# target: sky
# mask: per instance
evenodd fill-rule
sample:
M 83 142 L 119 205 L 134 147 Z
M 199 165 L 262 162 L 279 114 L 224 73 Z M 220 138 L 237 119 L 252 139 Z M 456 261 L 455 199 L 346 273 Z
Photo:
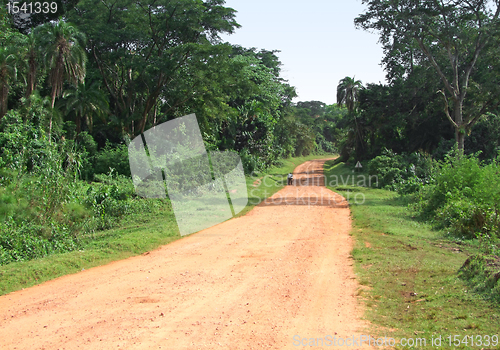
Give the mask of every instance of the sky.
M 378 35 L 354 27 L 354 19 L 367 8 L 358 0 L 310 0 L 306 1 L 290 0 L 226 0 L 225 6 L 236 10 L 236 20 L 241 26 L 233 35 L 221 35 L 222 40 L 248 48 L 254 47 L 258 49 L 281 50 L 277 55 L 282 63 L 282 77 L 295 87 L 298 95 L 292 102 L 316 100 L 329 104 L 336 103 L 336 87 L 342 78 L 349 76 L 366 83 L 385 83 L 385 73 L 380 65 L 383 55 L 382 46 L 378 42 Z

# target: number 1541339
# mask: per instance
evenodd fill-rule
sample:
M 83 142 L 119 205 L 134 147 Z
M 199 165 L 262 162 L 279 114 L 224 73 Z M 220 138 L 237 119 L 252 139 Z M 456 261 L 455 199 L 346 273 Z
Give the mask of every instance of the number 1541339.
M 13 14 L 22 13 L 26 14 L 51 13 L 57 13 L 57 2 L 14 2 L 16 1 L 7 3 L 7 9 L 9 14 Z

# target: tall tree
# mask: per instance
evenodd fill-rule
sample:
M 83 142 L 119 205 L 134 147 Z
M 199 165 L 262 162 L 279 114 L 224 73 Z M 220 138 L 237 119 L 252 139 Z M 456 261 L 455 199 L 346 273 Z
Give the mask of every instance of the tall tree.
M 62 94 L 64 81 L 68 80 L 74 84 L 84 81 L 86 57 L 85 48 L 85 35 L 79 31 L 72 25 L 64 21 L 60 21 L 55 24 L 47 23 L 40 27 L 39 32 L 41 44 L 45 49 L 45 54 L 44 61 L 49 71 L 49 83 L 52 89 L 51 96 L 52 109 L 55 103 L 55 99 Z
M 0 119 L 6 114 L 8 105 L 8 95 L 10 87 L 17 76 L 17 65 L 18 57 L 14 54 L 10 48 L 4 47 L 0 47 Z
M 224 0 L 182 0 L 178 1 L 162 0 L 82 0 L 72 12 L 68 13 L 68 18 L 73 21 L 88 34 L 92 61 L 99 71 L 103 82 L 111 98 L 110 105 L 115 115 L 130 125 L 130 134 L 142 133 L 150 119 L 151 113 L 157 106 L 163 113 L 167 113 L 209 90 L 206 86 L 200 87 L 204 78 L 204 71 L 211 69 L 211 65 L 221 53 L 213 44 L 218 42 L 220 32 L 232 33 L 235 27 L 240 26 L 234 21 L 235 10 L 223 6 Z M 201 70 L 190 70 L 191 65 L 200 65 Z
M 37 74 L 39 67 L 39 57 L 41 50 L 38 45 L 38 40 L 34 30 L 26 36 L 25 53 L 25 57 L 27 65 L 26 82 L 26 95 L 27 99 L 31 95 L 36 88 L 37 78 Z
M 337 102 L 340 106 L 345 105 L 349 112 L 354 112 L 359 98 L 359 92 L 363 87 L 361 80 L 354 80 L 356 78 L 346 77 L 341 79 L 337 87 Z
M 364 140 L 363 129 L 358 121 L 357 114 L 357 109 L 359 98 L 359 92 L 363 89 L 363 85 L 361 81 L 350 77 L 345 77 L 339 81 L 337 88 L 337 104 L 340 106 L 345 106 L 348 111 L 347 117 L 349 121 L 348 126 L 352 128 L 348 134 L 348 138 L 346 141 L 346 147 L 343 148 L 342 157 L 347 158 L 347 150 L 350 144 L 354 143 L 357 156 L 360 157 L 364 151 Z
M 0 6 L 0 119 L 6 114 L 8 107 L 8 97 L 10 89 L 17 77 L 20 66 L 22 66 L 22 59 L 18 48 L 22 48 L 23 35 L 12 28 L 11 23 L 6 6 Z
M 69 81 L 76 85 L 79 81 L 83 83 L 85 76 L 85 65 L 86 61 L 85 44 L 85 35 L 79 31 L 72 25 L 64 21 L 60 21 L 54 24 L 49 22 L 40 27 L 38 33 L 40 38 L 41 46 L 45 48 L 44 61 L 49 73 L 48 77 L 51 88 L 51 107 L 54 108 L 55 100 L 63 93 L 63 85 L 65 81 Z M 52 126 L 52 118 L 49 123 L 49 135 L 51 134 Z
M 428 61 L 440 78 L 444 89 L 438 91 L 444 99 L 444 113 L 455 130 L 455 136 L 459 149 L 463 150 L 465 137 L 479 118 L 487 112 L 495 109 L 499 105 L 498 93 L 494 91 L 498 86 L 498 74 L 494 74 L 495 65 L 486 68 L 488 74 L 476 75 L 479 61 L 493 50 L 497 50 L 500 25 L 499 26 L 500 2 L 496 0 L 403 0 L 399 1 L 387 0 L 363 0 L 363 3 L 369 5 L 367 11 L 355 19 L 355 25 L 367 30 L 378 29 L 386 56 L 383 63 L 388 67 L 402 61 L 407 63 L 399 66 L 403 69 L 412 69 L 419 59 Z M 483 97 L 469 102 L 466 98 L 473 88 L 481 91 Z

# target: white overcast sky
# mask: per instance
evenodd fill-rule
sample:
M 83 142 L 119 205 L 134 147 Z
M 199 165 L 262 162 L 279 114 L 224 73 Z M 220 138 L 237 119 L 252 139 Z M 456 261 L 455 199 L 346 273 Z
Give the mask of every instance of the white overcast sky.
M 347 76 L 353 76 L 364 83 L 385 83 L 385 73 L 380 65 L 383 55 L 382 48 L 378 41 L 378 35 L 354 28 L 354 18 L 363 13 L 366 7 L 358 0 L 226 0 L 225 6 L 237 10 L 236 20 L 241 26 L 233 35 L 222 35 L 222 40 L 245 47 L 281 51 L 277 54 L 282 64 L 282 75 L 291 85 L 296 87 L 298 95 L 293 102 L 317 100 L 330 104 L 336 103 L 336 90 L 339 80 Z

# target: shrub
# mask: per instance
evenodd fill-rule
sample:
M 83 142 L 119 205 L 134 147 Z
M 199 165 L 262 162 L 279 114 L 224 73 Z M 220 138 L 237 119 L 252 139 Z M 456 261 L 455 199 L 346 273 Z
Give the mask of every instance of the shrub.
M 464 239 L 470 239 L 484 236 L 486 234 L 492 233 L 498 230 L 497 218 L 494 212 L 488 206 L 475 203 L 469 199 L 459 199 L 457 200 L 452 200 L 446 203 L 443 208 L 439 208 L 436 212 L 436 218 L 443 226 L 451 228 L 451 232 L 456 236 L 458 236 Z
M 96 157 L 95 162 L 94 170 L 95 174 L 107 174 L 111 169 L 115 169 L 116 173 L 130 177 L 131 175 L 128 153 L 128 147 L 124 144 L 113 147 L 109 144 L 107 144 L 104 149 L 97 153 Z
M 265 166 L 258 156 L 250 153 L 251 152 L 247 149 L 242 149 L 244 150 L 240 151 L 240 155 L 244 169 L 245 173 L 249 174 L 250 173 L 261 170 L 265 168 Z
M 325 136 L 317 132 L 316 136 L 317 152 L 321 154 L 321 153 L 325 153 L 330 154 L 338 153 L 338 150 L 333 142 L 326 140 Z
M 451 228 L 451 233 L 462 238 L 489 237 L 500 237 L 499 221 L 500 199 L 500 169 L 498 160 L 486 166 L 482 165 L 476 155 L 459 155 L 455 151 L 450 153 L 435 171 L 435 181 L 430 191 L 426 191 L 426 195 L 420 198 L 425 202 L 422 206 L 422 212 L 429 216 L 435 216 L 437 221 L 441 226 Z
M 108 145 L 97 155 L 96 150 L 96 143 L 90 135 L 84 132 L 80 133 L 75 140 L 59 137 L 54 129 L 52 143 L 48 138 L 36 113 L 28 115 L 23 122 L 20 112 L 10 110 L 0 123 L 0 265 L 43 257 L 50 254 L 74 250 L 82 246 L 95 230 L 109 228 L 116 224 L 120 218 L 129 213 L 140 213 L 171 208 L 168 200 L 146 200 L 137 198 L 132 181 L 129 177 L 120 174 L 130 174 L 127 146 L 123 145 L 113 148 Z M 89 184 L 79 179 L 79 173 L 86 179 L 95 178 L 96 182 Z M 94 175 L 95 165 L 102 174 Z
M 62 226 L 50 225 L 42 225 L 32 222 L 18 224 L 11 220 L 6 222 L 0 223 L 0 266 L 15 261 L 22 261 L 40 258 L 52 253 L 63 252 L 73 250 L 78 248 L 78 241 L 71 231 Z
M 75 147 L 78 152 L 81 156 L 82 161 L 80 174 L 82 179 L 88 180 L 92 180 L 95 172 L 94 165 L 97 152 L 97 144 L 91 135 L 84 131 L 79 134 L 78 135 L 75 140 Z
M 429 184 L 432 180 L 432 171 L 434 164 L 430 157 L 421 153 L 403 154 L 400 155 L 386 149 L 381 155 L 374 158 L 368 164 L 368 170 L 370 175 L 377 175 L 380 181 L 379 185 L 384 188 L 397 191 L 401 194 L 407 194 L 419 191 L 424 185 Z

